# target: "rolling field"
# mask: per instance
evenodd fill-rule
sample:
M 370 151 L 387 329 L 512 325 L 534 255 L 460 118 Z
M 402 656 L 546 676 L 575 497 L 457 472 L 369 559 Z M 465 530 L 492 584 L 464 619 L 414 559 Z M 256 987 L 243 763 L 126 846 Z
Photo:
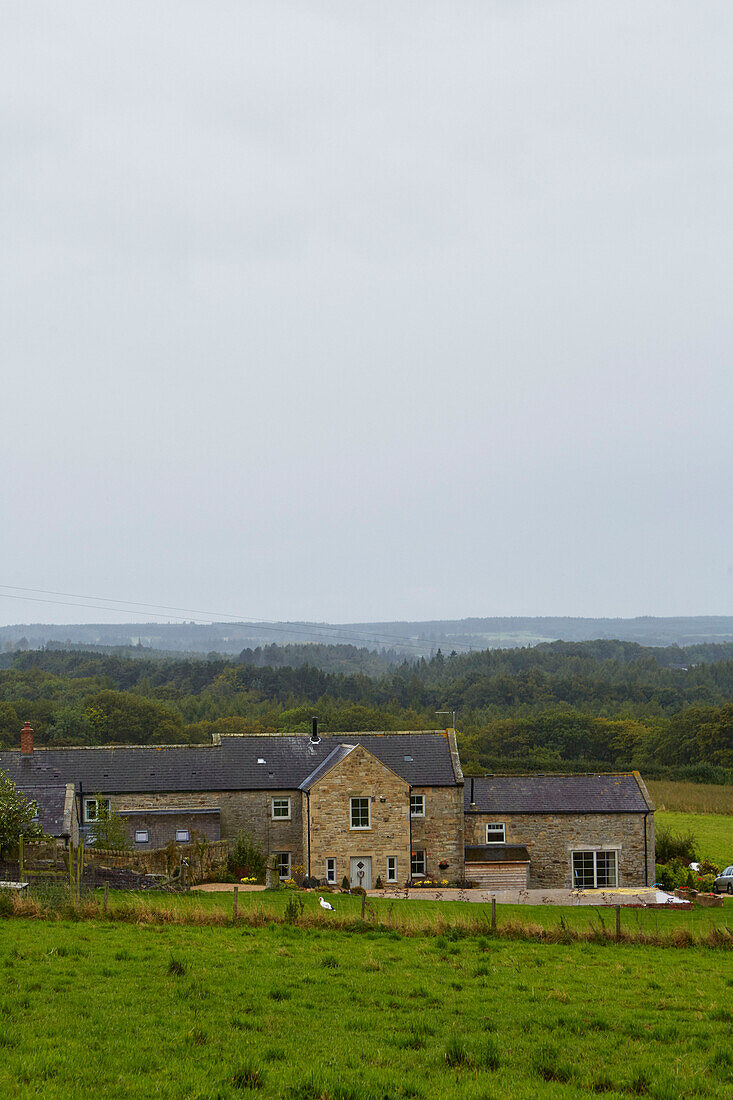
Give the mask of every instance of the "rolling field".
M 653 801 L 658 810 L 695 814 L 733 815 L 733 786 L 670 781 L 657 781 L 649 780 L 646 784 Z
M 404 937 L 397 931 L 348 932 L 272 924 L 262 928 L 151 925 L 11 919 L 0 922 L 0 1096 L 82 1097 L 91 1095 L 222 1100 L 246 1095 L 297 1100 L 389 1100 L 410 1097 L 428 1100 L 588 1096 L 733 1097 L 733 969 L 728 951 L 586 944 L 540 944 L 457 935 Z
M 733 815 L 696 814 L 667 811 L 657 811 L 655 815 L 656 827 L 664 826 L 671 832 L 677 834 L 693 833 L 695 839 L 698 859 L 709 859 L 723 868 L 733 863 Z

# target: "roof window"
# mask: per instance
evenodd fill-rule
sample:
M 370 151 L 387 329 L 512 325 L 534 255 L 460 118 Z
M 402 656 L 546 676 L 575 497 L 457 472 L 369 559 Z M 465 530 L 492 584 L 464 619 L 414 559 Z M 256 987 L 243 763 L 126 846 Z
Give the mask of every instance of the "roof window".
M 409 755 L 405 755 L 403 759 L 407 762 L 413 762 L 413 757 Z
M 257 764 L 259 765 L 263 765 L 267 762 L 266 761 L 265 759 L 261 757 L 257 759 Z

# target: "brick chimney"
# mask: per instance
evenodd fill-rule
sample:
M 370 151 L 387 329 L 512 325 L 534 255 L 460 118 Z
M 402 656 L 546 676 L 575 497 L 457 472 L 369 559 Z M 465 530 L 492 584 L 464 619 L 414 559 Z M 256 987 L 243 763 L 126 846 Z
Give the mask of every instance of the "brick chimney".
M 34 731 L 29 722 L 25 722 L 21 732 L 21 753 L 24 757 L 33 754 L 34 749 L 33 740 Z

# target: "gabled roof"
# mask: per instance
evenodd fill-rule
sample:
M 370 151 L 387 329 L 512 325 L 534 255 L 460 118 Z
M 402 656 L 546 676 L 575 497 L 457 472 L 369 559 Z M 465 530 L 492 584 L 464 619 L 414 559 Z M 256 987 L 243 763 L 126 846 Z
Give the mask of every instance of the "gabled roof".
M 362 744 L 350 744 L 340 743 L 326 758 L 298 787 L 302 790 L 310 790 L 317 782 L 349 756 L 353 752 L 359 748 L 363 749 L 373 759 L 378 759 Z M 399 779 L 404 778 L 399 775 L 382 760 L 376 761 Z
M 299 784 L 299 789 L 303 790 L 307 790 L 334 767 L 348 756 L 356 747 L 354 744 L 341 744 L 336 746 L 322 762 L 316 767 L 314 771 Z
M 440 730 L 423 733 L 346 733 L 324 735 L 314 744 L 308 735 L 224 736 L 220 745 L 140 747 L 130 746 L 92 748 L 36 749 L 30 760 L 22 761 L 20 751 L 0 752 L 0 769 L 7 771 L 14 782 L 45 786 L 67 782 L 79 783 L 86 794 L 212 790 L 294 790 L 317 769 L 340 743 L 359 744 L 413 786 L 455 786 L 457 782 L 448 736 Z
M 645 812 L 654 808 L 647 801 L 634 773 L 559 776 L 555 775 L 493 776 L 467 779 L 464 791 L 464 811 L 486 814 L 517 813 L 537 814 L 548 813 L 626 813 Z

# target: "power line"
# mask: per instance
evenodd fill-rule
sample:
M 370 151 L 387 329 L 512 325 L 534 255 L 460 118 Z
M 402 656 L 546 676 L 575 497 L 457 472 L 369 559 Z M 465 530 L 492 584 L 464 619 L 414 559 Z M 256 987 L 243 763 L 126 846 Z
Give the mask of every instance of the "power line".
M 302 629 L 296 625 L 283 626 L 280 622 L 223 612 L 209 612 L 157 604 L 148 604 L 105 597 L 101 597 L 0 584 L 0 589 L 11 590 L 0 592 L 0 596 L 17 600 L 107 611 L 129 615 L 166 612 L 168 617 L 181 622 L 194 622 L 200 625 L 210 625 L 214 622 L 230 619 L 237 623 L 268 626 L 273 632 L 288 634 L 299 634 L 305 637 L 323 640 L 335 645 L 334 633 L 374 642 L 391 643 L 422 652 L 426 648 L 403 636 L 363 631 L 356 631 L 334 626 L 331 633 L 314 629 Z M 12 594 L 31 592 L 48 596 L 63 596 L 73 600 L 85 600 L 83 604 L 71 603 L 67 600 L 44 599 Z M 455 641 L 451 646 L 472 651 L 472 645 Z M 104 601 L 104 605 L 100 603 L 90 601 Z M 125 606 L 108 606 L 112 604 Z

